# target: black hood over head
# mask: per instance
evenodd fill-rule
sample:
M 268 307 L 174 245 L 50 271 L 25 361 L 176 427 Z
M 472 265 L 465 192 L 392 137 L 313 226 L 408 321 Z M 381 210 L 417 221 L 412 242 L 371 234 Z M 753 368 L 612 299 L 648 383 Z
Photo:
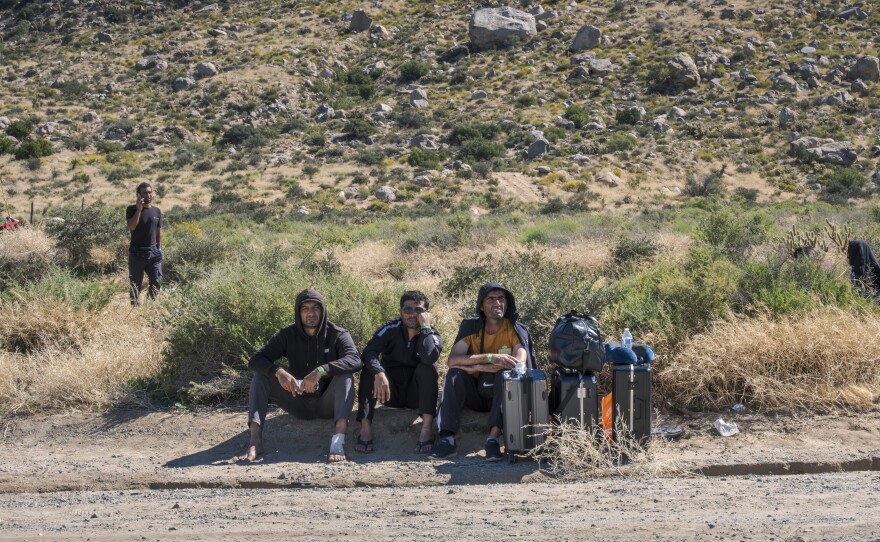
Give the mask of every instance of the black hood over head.
M 874 255 L 868 244 L 864 241 L 860 240 L 853 240 L 848 243 L 847 254 L 848 262 L 851 267 L 851 280 L 866 283 L 876 291 L 874 292 L 880 292 L 880 265 Z
M 295 318 L 297 330 L 305 336 L 307 335 L 301 321 L 300 312 L 302 304 L 308 301 L 313 301 L 318 303 L 321 308 L 321 318 L 318 326 L 318 330 L 316 336 L 320 339 L 324 339 L 327 334 L 327 315 L 325 302 L 322 296 L 317 290 L 311 289 L 305 289 L 298 294 L 295 301 Z
M 502 291 L 505 295 L 507 303 L 506 311 L 504 317 L 514 323 L 518 320 L 519 314 L 517 309 L 514 295 L 507 289 L 499 283 L 490 282 L 481 286 L 478 293 L 476 305 L 476 312 L 480 319 L 485 321 L 485 316 L 481 309 L 481 305 L 489 292 L 496 290 Z

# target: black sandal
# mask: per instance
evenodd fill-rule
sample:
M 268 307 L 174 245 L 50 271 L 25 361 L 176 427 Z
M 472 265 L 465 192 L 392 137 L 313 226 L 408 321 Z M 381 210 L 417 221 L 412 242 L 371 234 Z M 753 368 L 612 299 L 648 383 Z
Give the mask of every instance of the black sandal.
M 414 453 L 419 454 L 424 454 L 432 452 L 434 443 L 433 439 L 425 441 L 418 441 Z
M 357 443 L 354 448 L 355 452 L 367 454 L 373 453 L 374 449 L 373 443 L 373 439 L 365 441 L 358 438 Z

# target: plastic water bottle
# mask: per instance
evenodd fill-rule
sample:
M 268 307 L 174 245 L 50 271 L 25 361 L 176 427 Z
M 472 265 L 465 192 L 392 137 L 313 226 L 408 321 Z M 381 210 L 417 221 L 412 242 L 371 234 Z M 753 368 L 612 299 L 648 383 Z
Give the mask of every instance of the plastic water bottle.
M 526 362 L 524 361 L 517 361 L 515 369 L 516 373 L 520 375 L 524 375 L 526 372 Z
M 629 328 L 625 328 L 622 335 L 621 340 L 621 346 L 631 349 L 633 344 L 633 338 Z

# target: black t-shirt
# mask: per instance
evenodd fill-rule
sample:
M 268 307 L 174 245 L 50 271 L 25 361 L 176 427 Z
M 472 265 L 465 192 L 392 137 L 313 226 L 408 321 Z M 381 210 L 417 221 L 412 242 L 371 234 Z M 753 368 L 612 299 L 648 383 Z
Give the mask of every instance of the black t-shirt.
M 131 247 L 148 247 L 157 244 L 157 229 L 162 228 L 162 217 L 161 212 L 157 206 L 151 206 L 148 208 L 142 208 L 138 224 L 135 229 L 131 232 Z M 130 220 L 136 213 L 136 205 L 129 205 L 126 211 L 126 220 Z

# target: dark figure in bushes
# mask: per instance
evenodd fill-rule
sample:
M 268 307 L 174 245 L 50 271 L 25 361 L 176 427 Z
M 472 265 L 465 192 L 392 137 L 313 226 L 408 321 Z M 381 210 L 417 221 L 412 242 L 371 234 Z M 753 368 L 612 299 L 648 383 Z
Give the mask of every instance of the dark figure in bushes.
M 254 373 L 249 393 L 249 409 L 248 422 L 250 437 L 248 449 L 238 459 L 245 461 L 257 461 L 264 452 L 262 434 L 270 400 L 298 419 L 333 419 L 336 424 L 329 451 L 329 462 L 346 461 L 344 444 L 350 415 L 354 404 L 354 373 L 362 368 L 361 359 L 349 332 L 327 320 L 324 300 L 319 292 L 307 288 L 298 294 L 295 303 L 296 321 L 278 331 L 249 361 L 249 367 Z M 280 357 L 288 358 L 287 370 L 275 363 Z
M 855 287 L 860 289 L 864 294 L 869 296 L 880 297 L 880 266 L 871 249 L 865 241 L 857 240 L 848 242 L 847 256 L 848 262 L 851 268 L 850 280 Z
M 362 353 L 364 368 L 361 373 L 358 395 L 359 408 L 357 418 L 361 423 L 360 435 L 355 450 L 362 453 L 373 452 L 372 431 L 371 425 L 377 401 L 390 407 L 417 409 L 422 419 L 422 426 L 415 453 L 427 453 L 433 450 L 432 426 L 438 395 L 438 375 L 437 362 L 443 346 L 440 334 L 432 325 L 432 316 L 429 310 L 429 301 L 421 291 L 405 291 L 400 300 L 400 317 L 385 323 L 376 331 Z
M 151 185 L 147 183 L 140 183 L 136 190 L 137 201 L 135 205 L 128 206 L 126 210 L 127 225 L 131 235 L 128 260 L 130 293 L 131 303 L 135 305 L 140 305 L 140 292 L 142 285 L 144 272 L 148 275 L 149 287 L 148 297 L 154 298 L 161 285 L 162 273 L 161 229 L 162 225 L 162 214 L 159 208 L 152 204 L 153 194 Z
M 437 419 L 439 435 L 430 459 L 444 459 L 457 456 L 457 444 L 454 438 L 460 427 L 460 414 L 464 407 L 489 413 L 488 425 L 489 433 L 485 446 L 486 460 L 494 462 L 503 459 L 499 442 L 503 421 L 501 408 L 503 387 L 502 372 L 514 368 L 518 362 L 526 363 L 529 368 L 537 368 L 534 349 L 529 331 L 519 320 L 514 295 L 498 283 L 487 283 L 480 288 L 477 301 L 477 316 L 462 321 L 447 363 L 449 368 L 445 378 Z

